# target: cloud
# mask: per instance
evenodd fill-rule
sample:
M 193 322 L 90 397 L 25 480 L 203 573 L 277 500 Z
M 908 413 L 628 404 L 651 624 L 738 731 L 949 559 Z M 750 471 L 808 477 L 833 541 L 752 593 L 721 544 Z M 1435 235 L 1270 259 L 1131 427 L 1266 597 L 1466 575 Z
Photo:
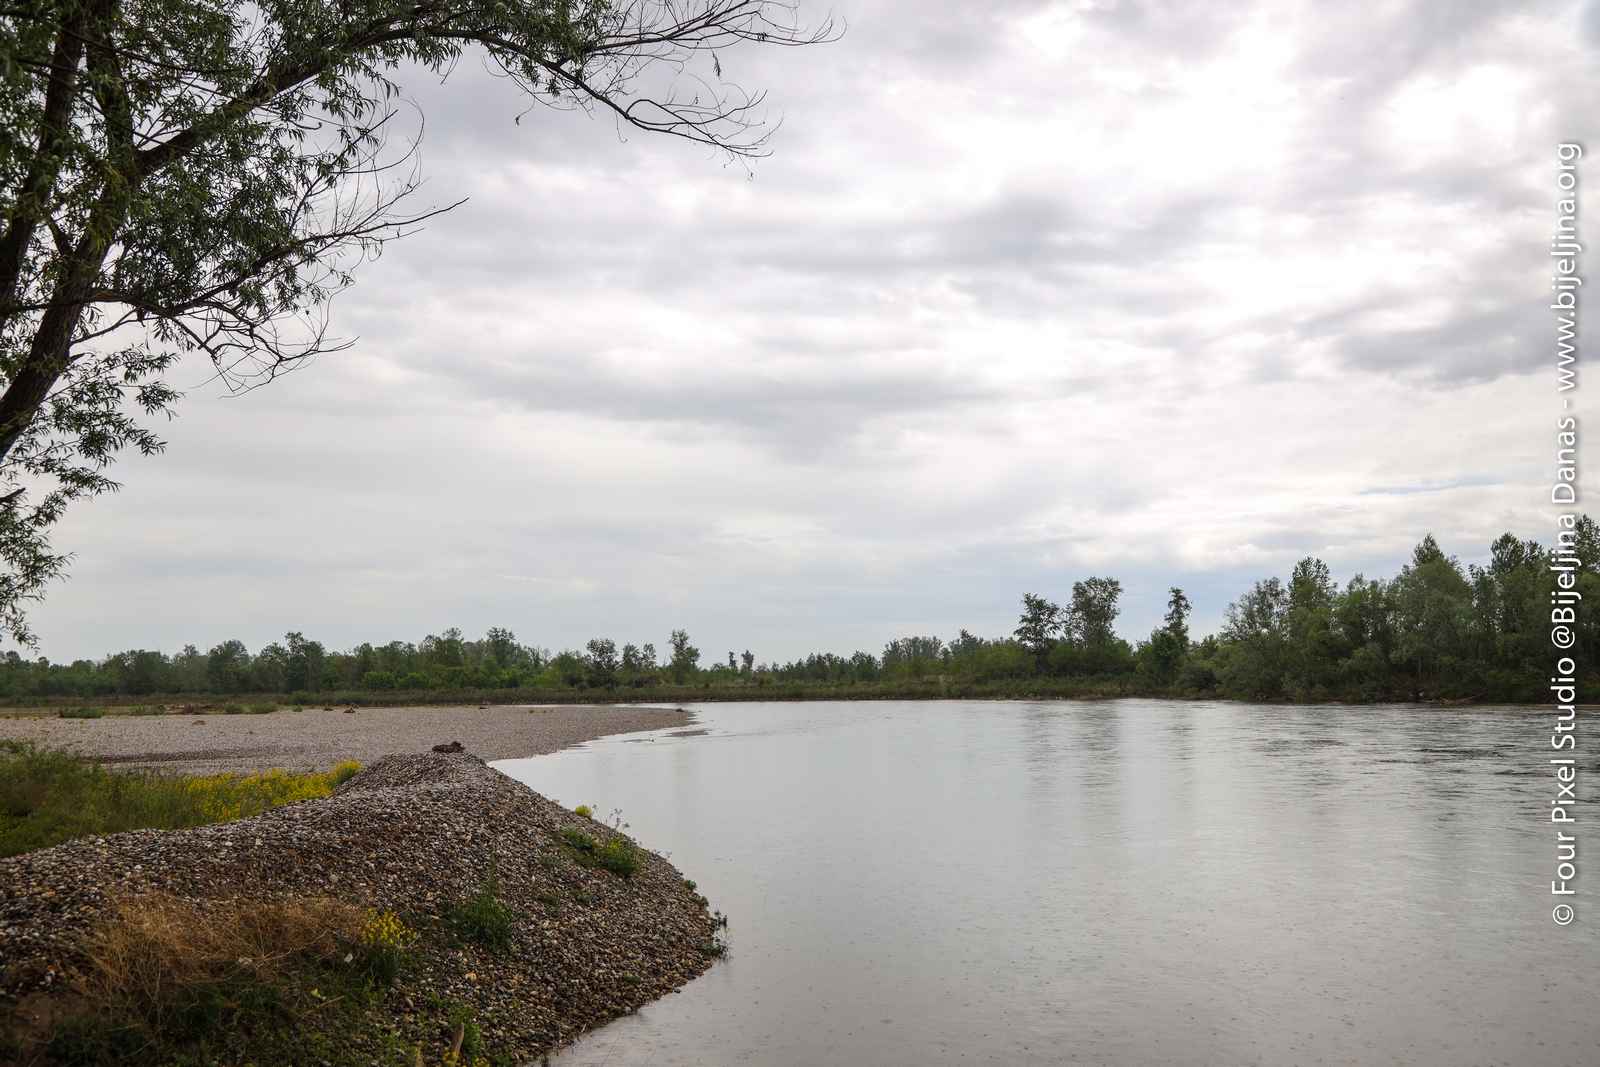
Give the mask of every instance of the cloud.
M 1247 583 L 1319 553 L 1340 573 L 1392 573 L 1426 531 L 1469 560 L 1506 528 L 1537 537 L 1548 401 L 1545 266 L 1554 143 L 1595 140 L 1595 9 L 1417 0 L 1380 5 L 1187 3 L 884 3 L 852 4 L 843 40 L 813 49 L 727 49 L 726 77 L 771 91 L 774 154 L 747 169 L 692 145 L 624 130 L 604 116 L 526 108 L 509 82 L 467 58 L 445 83 L 401 74 L 425 122 L 422 204 L 470 200 L 366 265 L 334 309 L 335 331 L 360 343 L 239 401 L 195 390 L 164 459 L 125 466 L 126 493 L 78 511 L 61 534 L 77 570 L 38 615 L 53 656 L 241 634 L 255 645 L 295 628 L 337 644 L 496 624 L 557 648 L 598 634 L 652 641 L 685 624 L 708 648 L 751 647 L 761 659 L 877 645 L 904 632 L 1007 632 L 1021 591 L 1058 595 L 1089 573 L 1118 575 L 1129 589 L 1125 633 L 1148 632 L 1174 583 L 1194 591 L 1202 631 Z

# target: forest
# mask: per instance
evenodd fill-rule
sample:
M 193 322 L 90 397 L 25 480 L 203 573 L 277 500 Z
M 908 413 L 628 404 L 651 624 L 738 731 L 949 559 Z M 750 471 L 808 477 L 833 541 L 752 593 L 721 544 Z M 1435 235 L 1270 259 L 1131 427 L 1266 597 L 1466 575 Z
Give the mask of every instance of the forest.
M 520 643 L 511 631 L 494 627 L 476 641 L 451 628 L 417 642 L 396 641 L 335 651 L 296 632 L 253 653 L 239 640 L 224 640 L 203 652 L 191 644 L 174 655 L 141 649 L 63 665 L 8 652 L 0 662 L 0 697 L 12 703 L 169 698 L 196 703 L 239 694 L 277 694 L 299 704 L 444 699 L 751 699 L 829 697 L 1131 695 L 1303 701 L 1453 700 L 1547 702 L 1554 658 L 1550 638 L 1552 609 L 1570 611 L 1577 642 L 1570 651 L 1579 681 L 1594 679 L 1600 664 L 1592 606 L 1600 597 L 1600 528 L 1585 514 L 1561 535 L 1559 562 L 1550 547 L 1506 533 L 1491 544 L 1487 563 L 1463 565 L 1427 535 L 1394 578 L 1353 577 L 1341 587 L 1321 559 L 1303 558 L 1287 576 L 1261 579 L 1228 606 L 1221 631 L 1197 639 L 1189 633 L 1190 602 L 1181 589 L 1171 588 L 1163 623 L 1146 637 L 1128 641 L 1114 630 L 1123 589 L 1119 580 L 1094 576 L 1074 583 L 1061 605 L 1033 593 L 1023 595 L 1017 628 L 1010 634 L 982 638 L 963 630 L 952 640 L 919 635 L 891 641 L 881 652 L 819 653 L 786 663 L 758 663 L 750 651 L 705 663 L 685 631 L 673 630 L 664 649 L 598 638 L 562 653 Z

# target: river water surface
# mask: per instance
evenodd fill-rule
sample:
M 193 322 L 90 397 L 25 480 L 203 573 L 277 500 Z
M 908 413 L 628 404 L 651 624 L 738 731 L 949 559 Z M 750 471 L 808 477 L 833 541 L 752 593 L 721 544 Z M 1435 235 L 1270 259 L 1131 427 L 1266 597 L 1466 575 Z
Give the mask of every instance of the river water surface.
M 594 1033 L 557 1058 L 561 1067 L 1009 1064 L 1194 1065 L 1395 1064 L 1595 1067 L 1600 1061 L 1600 868 L 1600 806 L 1583 804 L 1577 921 L 1563 928 L 1551 921 L 1554 835 L 1549 819 L 1549 710 L 1505 708 L 1265 706 L 1127 700 L 1095 703 L 922 702 L 714 704 L 696 707 L 704 734 L 675 731 L 607 739 L 498 767 L 563 804 L 621 811 L 639 842 L 668 856 L 730 920 L 728 956 L 684 990 Z

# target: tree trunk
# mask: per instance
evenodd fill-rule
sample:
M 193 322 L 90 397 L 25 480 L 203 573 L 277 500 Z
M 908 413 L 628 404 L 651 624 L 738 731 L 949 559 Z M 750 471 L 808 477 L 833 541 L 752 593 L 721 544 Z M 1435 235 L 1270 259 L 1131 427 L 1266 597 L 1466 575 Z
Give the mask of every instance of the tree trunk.
M 29 247 L 48 207 L 63 160 L 63 143 L 67 138 L 72 112 L 78 69 L 84 55 L 85 8 L 68 11 L 59 28 L 50 71 L 38 142 L 19 196 L 0 242 L 0 326 L 11 318 L 18 299 L 18 288 Z

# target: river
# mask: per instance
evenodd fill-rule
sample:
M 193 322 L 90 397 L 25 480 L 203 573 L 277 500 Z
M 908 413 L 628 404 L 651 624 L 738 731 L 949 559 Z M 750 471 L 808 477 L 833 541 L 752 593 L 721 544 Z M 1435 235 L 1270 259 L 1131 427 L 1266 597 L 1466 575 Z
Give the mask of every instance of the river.
M 590 1035 L 556 1059 L 560 1067 L 1075 1064 L 1115 1067 L 1321 1064 L 1564 1067 L 1600 1065 L 1600 869 L 1581 862 L 1600 851 L 1600 807 L 1585 801 L 1579 820 L 1580 896 L 1555 899 L 1548 709 L 1410 706 L 1287 706 L 1126 700 L 1103 702 L 911 702 L 712 704 L 694 707 L 704 733 L 673 731 L 608 738 L 555 754 L 495 765 L 549 797 L 605 815 L 617 809 L 642 844 L 668 856 L 730 920 L 727 956 L 686 989 Z M 1579 918 L 1563 928 L 1550 918 L 1555 900 L 1573 900 Z M 1581 792 L 1599 771 L 1593 754 L 1582 757 Z

